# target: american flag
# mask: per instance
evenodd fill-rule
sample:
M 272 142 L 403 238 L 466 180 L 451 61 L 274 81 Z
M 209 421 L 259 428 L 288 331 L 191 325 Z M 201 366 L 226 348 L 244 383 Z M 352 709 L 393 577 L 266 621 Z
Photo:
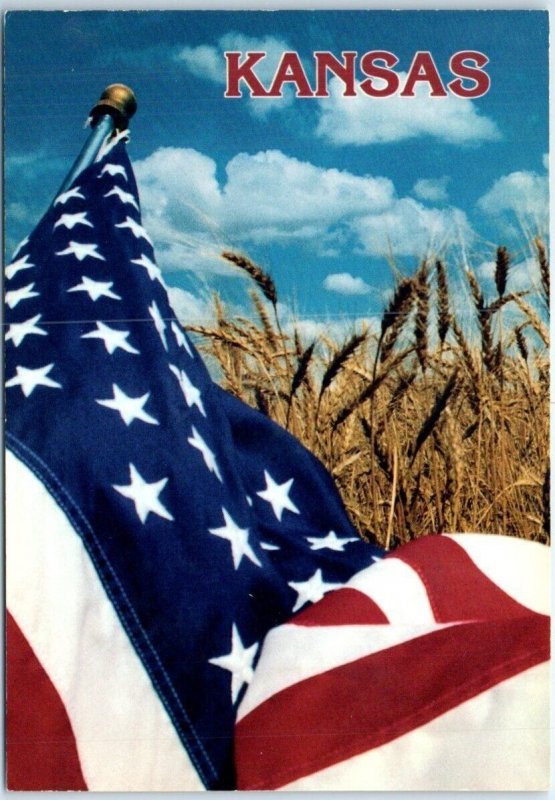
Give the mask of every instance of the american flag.
M 55 202 L 6 268 L 6 455 L 8 692 L 7 725 L 8 786 L 12 789 L 171 790 L 254 788 L 378 789 L 383 788 L 543 788 L 547 768 L 545 704 L 548 633 L 545 599 L 547 547 L 498 537 L 427 537 L 387 556 L 355 535 L 329 474 L 294 438 L 217 386 L 171 309 L 149 236 L 142 226 L 137 189 L 121 136 Z
M 350 524 L 332 480 L 317 460 L 281 428 L 219 388 L 211 379 L 201 359 L 173 313 L 148 234 L 142 226 L 137 188 L 124 144 L 121 139 L 54 201 L 51 207 L 6 269 L 6 380 L 8 468 L 8 608 L 23 639 L 42 652 L 39 659 L 61 697 L 76 737 L 83 782 L 90 788 L 148 788 L 141 775 L 152 760 L 152 753 L 116 786 L 109 777 L 96 778 L 96 761 L 124 762 L 117 743 L 155 735 L 144 731 L 141 719 L 125 722 L 121 731 L 103 728 L 112 713 L 101 702 L 119 649 L 128 643 L 153 687 L 169 732 L 180 744 L 164 779 L 170 788 L 233 788 L 233 731 L 236 709 L 252 676 L 265 632 L 344 582 L 382 553 L 360 539 Z M 71 710 L 93 653 L 76 651 L 90 626 L 90 651 L 105 649 L 108 661 L 89 676 L 87 720 L 80 709 Z M 10 780 L 11 788 L 73 788 L 61 786 L 15 786 L 32 778 L 27 764 L 22 777 Z M 83 743 L 96 741 L 90 767 Z M 115 686 L 123 704 L 133 702 L 126 691 Z M 65 674 L 60 650 L 65 648 L 70 675 Z M 112 646 L 108 639 L 119 629 L 122 641 Z M 11 754 L 9 770 L 15 776 L 17 761 Z
M 267 635 L 258 668 L 239 709 L 236 732 L 238 784 L 241 789 L 429 791 L 444 790 L 527 791 L 548 789 L 549 763 L 549 549 L 540 544 L 515 538 L 477 534 L 427 536 L 402 546 L 351 579 L 343 588 L 331 593 Z

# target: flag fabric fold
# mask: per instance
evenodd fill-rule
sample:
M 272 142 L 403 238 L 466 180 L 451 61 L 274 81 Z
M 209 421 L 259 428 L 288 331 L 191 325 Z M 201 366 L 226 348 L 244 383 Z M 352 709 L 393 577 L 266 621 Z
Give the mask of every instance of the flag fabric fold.
M 8 464 L 17 463 L 21 483 L 11 483 L 7 498 L 9 521 L 22 514 L 19 504 L 35 505 L 39 483 L 49 497 L 43 499 L 64 516 L 64 530 L 78 539 L 77 570 L 88 569 L 82 583 L 98 580 L 180 740 L 203 785 L 211 789 L 234 787 L 233 734 L 236 706 L 252 676 L 261 641 L 267 631 L 371 563 L 381 552 L 355 535 L 330 476 L 310 453 L 274 423 L 221 390 L 210 378 L 202 360 L 172 312 L 148 234 L 141 225 L 137 187 L 123 141 L 117 141 L 56 200 L 6 269 L 6 395 Z M 21 531 L 12 526 L 8 532 L 9 610 L 26 637 L 22 597 L 32 584 L 26 553 L 18 553 Z M 54 509 L 24 524 L 44 540 Z M 57 567 L 60 582 L 74 580 Z
M 332 790 L 538 790 L 547 788 L 549 768 L 549 551 L 544 546 L 522 540 L 474 534 L 455 536 L 429 536 L 403 546 L 347 583 L 267 635 L 258 668 L 240 707 L 236 732 L 238 786 L 243 789 Z
M 545 755 L 537 740 L 548 737 L 541 716 L 548 649 L 547 608 L 522 588 L 545 589 L 547 547 L 498 537 L 428 537 L 388 555 L 357 537 L 329 473 L 296 439 L 214 383 L 196 349 L 173 313 L 148 233 L 142 226 L 137 187 L 121 135 L 54 203 L 5 269 L 7 617 L 7 781 L 9 789 L 178 790 L 249 788 L 369 789 L 396 788 L 419 788 L 451 788 L 465 762 L 467 740 L 479 741 L 480 720 L 496 725 L 495 752 L 506 752 L 522 788 L 542 788 Z M 518 730 L 542 762 L 532 777 L 528 756 L 517 757 L 510 731 Z

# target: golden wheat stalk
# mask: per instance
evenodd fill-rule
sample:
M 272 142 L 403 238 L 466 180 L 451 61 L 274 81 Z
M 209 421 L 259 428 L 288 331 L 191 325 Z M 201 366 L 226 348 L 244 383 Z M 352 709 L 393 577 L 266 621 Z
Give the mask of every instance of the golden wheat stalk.
M 499 298 L 503 297 L 505 292 L 510 262 L 510 257 L 506 247 L 502 246 L 498 247 L 496 252 L 495 275 L 495 282 Z
M 437 394 L 434 404 L 430 412 L 419 431 L 413 446 L 409 450 L 411 458 L 411 463 L 413 463 L 419 451 L 433 430 L 446 406 L 449 399 L 455 391 L 457 384 L 459 370 L 455 369 L 441 392 Z
M 428 340 L 427 336 L 428 328 L 429 300 L 428 271 L 428 267 L 425 260 L 421 265 L 417 273 L 415 281 L 416 309 L 414 334 L 416 354 L 422 370 L 425 372 L 428 360 Z
M 328 388 L 349 359 L 367 338 L 367 332 L 359 334 L 353 334 L 349 340 L 337 351 L 327 366 L 322 377 L 319 395 L 319 402 L 326 389 Z
M 271 302 L 274 307 L 277 303 L 277 293 L 275 285 L 271 277 L 266 272 L 247 257 L 232 251 L 222 251 L 221 257 L 243 270 L 254 280 L 261 290 L 266 298 Z
M 540 237 L 536 237 L 535 242 L 540 273 L 543 295 L 548 311 L 550 307 L 550 270 L 546 247 Z
M 449 294 L 447 276 L 445 267 L 439 259 L 436 262 L 437 288 L 438 324 L 438 335 L 441 345 L 444 343 L 451 324 L 451 317 L 449 305 Z

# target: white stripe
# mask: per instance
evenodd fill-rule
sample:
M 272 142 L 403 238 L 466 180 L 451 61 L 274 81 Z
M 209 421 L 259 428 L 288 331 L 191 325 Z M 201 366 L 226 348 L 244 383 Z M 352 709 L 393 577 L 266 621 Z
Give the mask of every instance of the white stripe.
M 550 611 L 550 548 L 537 542 L 507 536 L 465 533 L 448 535 L 463 548 L 481 571 L 516 601 L 538 613 L 548 615 Z
M 77 740 L 80 761 L 87 785 L 93 791 L 146 791 L 201 790 L 203 786 L 176 734 L 175 730 L 114 611 L 79 537 L 60 508 L 42 484 L 24 464 L 8 452 L 6 457 L 7 567 L 7 606 L 51 679 L 67 710 Z
M 348 587 L 356 589 L 362 592 L 372 599 L 380 608 L 392 624 L 420 624 L 433 623 L 435 618 L 429 601 L 426 589 L 417 572 L 404 562 L 394 557 L 389 557 L 373 564 L 364 570 L 358 573 L 347 583 Z
M 549 787 L 549 749 L 550 735 L 549 708 L 550 676 L 549 663 L 544 663 L 503 682 L 419 728 L 387 744 L 312 774 L 282 787 L 285 791 L 476 791 L 546 791 Z
M 436 624 L 430 625 L 400 625 L 393 626 L 386 624 L 367 625 L 315 626 L 306 627 L 287 624 L 270 631 L 265 638 L 263 650 L 252 681 L 238 710 L 238 721 L 274 694 L 300 681 L 334 668 L 448 626 Z

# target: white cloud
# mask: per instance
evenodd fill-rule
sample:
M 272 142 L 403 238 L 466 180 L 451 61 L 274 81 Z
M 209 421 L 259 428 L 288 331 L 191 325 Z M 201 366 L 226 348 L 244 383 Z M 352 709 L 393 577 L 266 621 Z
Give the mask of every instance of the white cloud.
M 226 167 L 227 181 L 223 194 L 229 220 L 236 230 L 248 231 L 250 238 L 257 233 L 263 238 L 312 238 L 321 234 L 331 225 L 364 213 L 377 213 L 389 207 L 394 196 L 394 188 L 390 179 L 359 176 L 333 168 L 325 169 L 288 156 L 276 149 L 251 155 L 242 153 L 234 157 Z
M 162 148 L 136 164 L 135 170 L 140 188 L 145 225 L 155 240 L 161 266 L 165 271 L 185 269 L 206 273 L 229 274 L 229 269 L 219 256 L 221 250 L 257 243 L 304 241 L 321 255 L 336 255 L 354 250 L 383 256 L 391 247 L 397 255 L 414 254 L 421 256 L 429 246 L 438 249 L 471 233 L 465 216 L 459 209 L 426 207 L 414 199 L 397 197 L 393 183 L 387 178 L 355 175 L 347 171 L 322 167 L 290 157 L 277 150 L 237 155 L 228 162 L 223 180 L 218 177 L 215 161 L 193 149 Z
M 515 217 L 521 222 L 528 226 L 532 226 L 535 230 L 546 230 L 548 225 L 549 203 L 548 179 L 546 175 L 542 175 L 529 171 L 516 171 L 498 179 L 488 191 L 479 199 L 477 204 L 479 209 L 489 215 L 499 217 L 507 214 L 511 217 Z
M 471 100 L 459 98 L 452 95 L 444 98 L 430 98 L 424 85 L 417 85 L 413 99 L 396 96 L 385 98 L 370 98 L 359 91 L 356 97 L 346 99 L 342 94 L 343 84 L 337 77 L 329 81 L 330 97 L 318 100 L 320 116 L 316 133 L 336 145 L 364 145 L 387 142 L 394 142 L 421 136 L 431 136 L 453 144 L 469 144 L 501 138 L 498 129 L 492 120 L 480 114 Z M 406 77 L 406 73 L 398 72 L 402 82 Z
M 231 32 L 219 38 L 217 46 L 203 44 L 196 47 L 185 47 L 177 54 L 177 60 L 182 61 L 193 75 L 222 85 L 226 85 L 226 62 L 224 54 L 226 51 L 251 52 L 265 52 L 267 56 L 255 65 L 253 72 L 268 89 L 283 53 L 292 49 L 286 41 L 273 36 L 253 37 L 237 32 Z M 283 110 L 291 105 L 295 97 L 292 87 L 285 85 L 282 98 L 261 98 L 247 104 L 248 111 L 257 117 L 266 117 L 271 110 Z M 243 84 L 243 91 L 246 96 L 249 92 Z
M 201 45 L 196 47 L 185 47 L 177 54 L 176 59 L 184 62 L 186 66 L 193 75 L 218 83 L 225 83 L 225 64 L 223 53 L 212 46 L 208 45 Z
M 353 276 L 348 272 L 328 274 L 323 282 L 323 286 L 326 290 L 345 295 L 362 295 L 370 293 L 371 288 L 362 278 Z
M 170 287 L 168 290 L 170 304 L 178 320 L 184 324 L 211 324 L 214 320 L 214 306 L 210 299 L 203 294 L 194 294 L 178 287 Z
M 220 38 L 219 43 L 222 51 L 257 52 L 265 52 L 267 56 L 256 64 L 254 71 L 265 86 L 269 85 L 284 52 L 292 49 L 285 40 L 273 36 L 257 37 L 251 37 L 241 33 L 231 32 Z
M 411 198 L 401 198 L 392 203 L 391 207 L 382 213 L 365 216 L 355 221 L 354 227 L 357 232 L 364 252 L 371 255 L 384 255 L 390 251 L 397 256 L 410 255 L 423 256 L 428 252 L 432 254 L 439 252 L 449 245 L 471 237 L 472 232 L 465 214 L 460 209 L 454 208 L 440 209 L 426 207 Z
M 163 269 L 167 271 L 187 269 L 203 272 L 227 274 L 228 269 L 219 257 L 225 238 L 220 227 L 222 216 L 222 195 L 216 175 L 216 165 L 213 160 L 193 149 L 168 147 L 159 149 L 146 158 L 135 163 L 134 170 L 139 184 L 144 223 L 157 244 L 157 255 Z
M 439 178 L 424 178 L 417 180 L 413 187 L 412 192 L 417 198 L 426 201 L 439 202 L 448 200 L 447 186 L 450 180 L 450 176 L 443 176 Z
M 356 175 L 335 169 L 327 169 L 289 157 L 276 149 L 251 155 L 241 152 L 227 163 L 225 184 L 218 181 L 215 162 L 198 151 L 186 148 L 161 148 L 134 166 L 140 189 L 145 224 L 160 247 L 166 269 L 191 268 L 190 260 L 201 256 L 210 271 L 225 271 L 225 266 L 216 255 L 231 239 L 251 242 L 289 240 L 339 241 L 342 236 L 329 234 L 332 228 L 350 222 L 363 214 L 380 213 L 390 207 L 395 197 L 393 183 L 387 178 Z

